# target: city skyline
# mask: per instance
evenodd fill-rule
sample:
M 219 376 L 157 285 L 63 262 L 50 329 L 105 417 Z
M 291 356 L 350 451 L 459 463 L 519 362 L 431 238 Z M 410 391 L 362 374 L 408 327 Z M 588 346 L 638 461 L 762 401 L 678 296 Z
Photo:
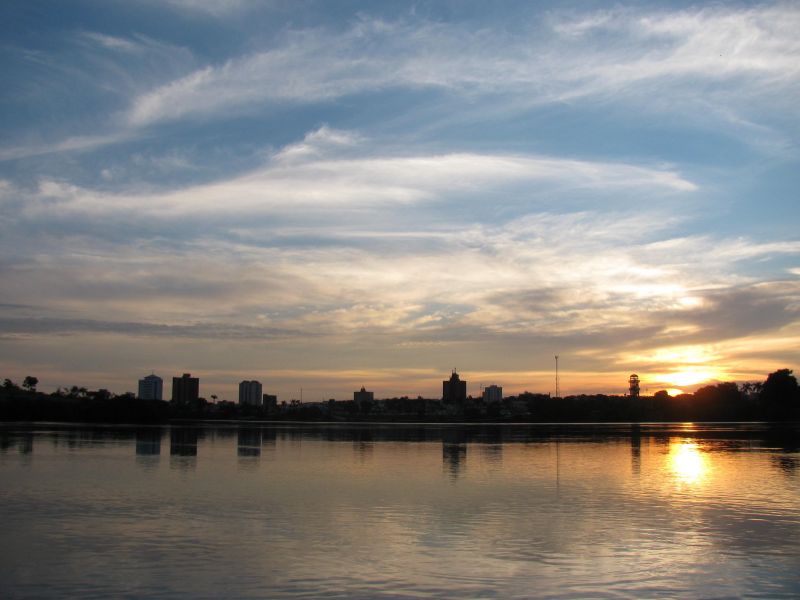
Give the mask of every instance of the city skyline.
M 18 381 L 36 375 L 44 392 L 83 382 L 120 392 L 133 390 L 138 378 L 155 371 L 166 378 L 189 372 L 202 379 L 203 396 L 235 399 L 237 382 L 256 378 L 281 399 L 341 397 L 363 386 L 387 396 L 436 396 L 454 363 L 466 374 L 473 396 L 480 385 L 501 384 L 506 392 L 554 392 L 557 354 L 561 394 L 624 393 L 631 372 L 640 375 L 642 390 L 692 391 L 710 382 L 759 380 L 779 368 L 798 369 L 800 341 L 800 155 L 798 151 L 800 78 L 800 8 L 789 3 L 693 5 L 640 2 L 604 7 L 555 3 L 504 2 L 502 9 L 475 2 L 361 3 L 257 3 L 245 1 L 80 2 L 63 5 L 33 1 L 3 3 L 0 24 L 6 85 L 0 99 L 0 375 Z
M 632 373 L 620 389 L 613 392 L 587 391 L 557 394 L 552 391 L 529 389 L 512 390 L 507 396 L 503 392 L 503 387 L 494 380 L 489 384 L 465 380 L 454 367 L 449 378 L 441 381 L 441 394 L 433 393 L 427 396 L 410 392 L 375 397 L 375 391 L 362 385 L 359 391 L 354 383 L 346 391 L 347 385 L 331 393 L 315 388 L 304 388 L 311 393 L 304 398 L 307 403 L 326 403 L 330 400 L 345 401 L 352 395 L 355 401 L 395 399 L 402 398 L 421 398 L 456 403 L 467 398 L 488 401 L 496 401 L 520 395 L 548 396 L 555 399 L 586 395 L 591 396 L 627 396 L 634 399 L 664 393 L 672 397 L 690 393 L 675 389 L 640 387 L 640 377 Z M 269 399 L 287 402 L 303 402 L 303 386 L 289 393 L 288 397 L 280 398 L 275 394 L 267 394 L 261 381 L 256 379 L 244 380 L 225 387 L 232 387 L 234 392 L 230 397 L 204 392 L 201 387 L 201 378 L 188 373 L 172 377 L 172 388 L 163 393 L 163 378 L 153 372 L 138 380 L 138 392 L 114 390 L 98 387 L 93 390 L 91 382 L 83 382 L 82 386 L 57 386 L 55 395 L 78 391 L 91 395 L 97 392 L 146 400 L 160 400 L 184 403 L 200 399 L 209 402 L 231 402 L 241 404 L 259 405 Z M 716 382 L 724 386 L 732 384 L 744 394 L 758 394 L 762 381 L 745 381 L 741 382 Z M 9 387 L 43 391 L 36 376 L 27 376 L 21 385 L 9 378 L 5 379 Z M 186 381 L 193 382 L 192 391 L 187 394 L 182 390 Z M 702 388 L 715 388 L 714 382 L 707 382 Z M 790 375 L 792 369 L 779 369 Z M 32 386 L 27 384 L 32 379 Z

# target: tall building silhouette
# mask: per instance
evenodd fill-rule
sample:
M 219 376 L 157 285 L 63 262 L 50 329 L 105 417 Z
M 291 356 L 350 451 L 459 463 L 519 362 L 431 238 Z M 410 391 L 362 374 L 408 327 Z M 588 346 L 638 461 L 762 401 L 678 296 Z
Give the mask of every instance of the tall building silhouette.
M 253 380 L 251 381 L 245 380 L 240 382 L 239 387 L 239 404 L 244 405 L 261 406 L 263 402 L 262 385 L 259 381 Z
M 467 382 L 461 380 L 456 370 L 454 369 L 449 380 L 443 381 L 443 391 L 442 398 L 444 402 L 453 403 L 462 403 L 466 400 L 467 394 Z
M 374 392 L 368 391 L 362 386 L 360 390 L 353 393 L 354 397 L 354 401 L 358 404 L 366 402 L 372 402 L 374 399 Z
M 199 378 L 193 377 L 189 373 L 185 373 L 180 377 L 173 377 L 172 390 L 172 401 L 177 403 L 184 404 L 198 401 L 199 397 Z
M 277 409 L 277 396 L 272 394 L 262 394 L 262 404 L 264 408 L 270 411 Z
M 163 400 L 163 379 L 153 374 L 151 374 L 138 381 L 138 398 L 148 400 Z
M 502 401 L 503 396 L 503 392 L 502 387 L 493 384 L 483 389 L 483 400 L 487 402 L 498 402 Z
M 359 412 L 367 413 L 371 411 L 374 399 L 374 392 L 366 390 L 363 385 L 360 390 L 353 393 L 353 397 L 354 403 Z

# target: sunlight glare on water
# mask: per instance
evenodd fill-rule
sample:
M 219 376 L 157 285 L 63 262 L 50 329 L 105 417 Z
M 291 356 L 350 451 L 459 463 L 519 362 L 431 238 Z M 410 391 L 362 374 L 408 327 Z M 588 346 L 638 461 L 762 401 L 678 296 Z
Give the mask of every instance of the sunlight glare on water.
M 686 441 L 673 444 L 670 448 L 670 454 L 671 466 L 676 477 L 681 483 L 696 485 L 702 483 L 704 479 L 708 476 L 708 459 L 700 450 L 697 443 Z

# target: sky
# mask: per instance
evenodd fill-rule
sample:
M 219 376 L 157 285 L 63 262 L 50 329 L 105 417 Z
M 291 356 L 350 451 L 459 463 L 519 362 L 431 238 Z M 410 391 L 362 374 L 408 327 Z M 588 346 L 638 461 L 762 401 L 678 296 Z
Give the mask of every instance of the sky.
M 363 385 L 380 397 L 441 395 L 441 382 L 456 367 L 473 395 L 492 382 L 510 392 L 555 392 L 555 355 L 559 355 L 561 394 L 626 392 L 628 375 L 638 373 L 644 391 L 693 389 L 713 381 L 760 381 L 777 368 L 800 368 L 800 6 L 796 3 L 409 2 L 196 0 L 7 1 L 0 6 L 0 376 L 17 381 L 34 374 L 44 391 L 71 385 L 135 392 L 137 380 L 153 371 L 166 380 L 187 371 L 200 378 L 201 396 L 236 399 L 238 381 L 256 378 L 281 400 L 347 399 Z

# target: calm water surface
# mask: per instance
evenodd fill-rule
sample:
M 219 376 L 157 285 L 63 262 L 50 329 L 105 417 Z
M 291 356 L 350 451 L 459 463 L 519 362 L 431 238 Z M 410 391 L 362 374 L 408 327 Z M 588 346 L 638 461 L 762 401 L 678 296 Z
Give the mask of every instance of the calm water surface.
M 800 597 L 800 431 L 796 428 L 773 429 L 762 425 L 450 426 L 223 425 L 140 428 L 39 425 L 0 425 L 0 596 L 4 598 L 296 598 L 423 598 L 468 597 L 495 598 Z

